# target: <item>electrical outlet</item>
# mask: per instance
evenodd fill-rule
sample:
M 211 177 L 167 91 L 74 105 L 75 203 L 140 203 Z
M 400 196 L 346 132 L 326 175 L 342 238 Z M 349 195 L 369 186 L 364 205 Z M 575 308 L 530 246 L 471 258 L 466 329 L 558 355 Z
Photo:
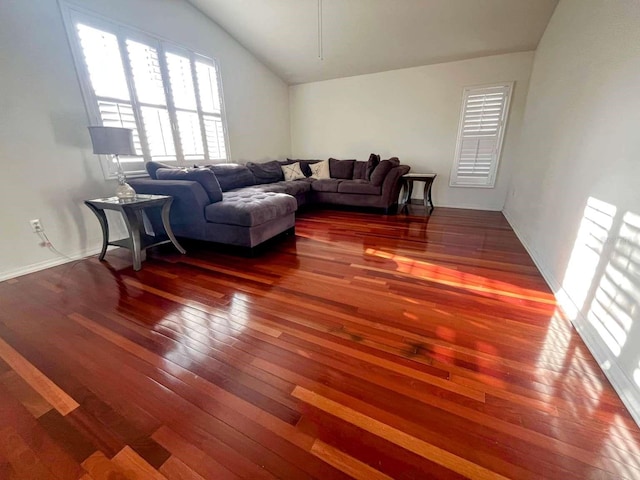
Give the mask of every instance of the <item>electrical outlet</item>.
M 44 229 L 41 223 L 40 219 L 34 219 L 29 222 L 31 226 L 34 233 L 36 233 L 44 231 Z

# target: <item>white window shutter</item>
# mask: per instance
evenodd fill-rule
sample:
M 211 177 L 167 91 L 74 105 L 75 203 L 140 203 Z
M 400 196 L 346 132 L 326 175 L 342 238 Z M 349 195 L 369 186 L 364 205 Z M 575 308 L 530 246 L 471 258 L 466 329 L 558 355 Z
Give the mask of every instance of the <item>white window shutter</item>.
M 492 86 L 465 88 L 463 96 L 462 109 L 455 155 L 450 182 L 451 186 L 485 187 L 490 188 L 494 186 L 504 135 L 513 83 L 506 83 Z
M 188 165 L 193 163 L 230 161 L 227 141 L 223 97 L 218 67 L 215 61 L 142 32 L 134 31 L 105 19 L 95 18 L 70 6 L 63 6 L 63 14 L 68 31 L 86 105 L 90 124 L 132 128 L 137 156 L 121 157 L 121 163 L 128 174 L 144 174 L 144 161 L 155 160 Z M 108 156 L 102 159 L 106 178 L 115 176 L 115 166 Z

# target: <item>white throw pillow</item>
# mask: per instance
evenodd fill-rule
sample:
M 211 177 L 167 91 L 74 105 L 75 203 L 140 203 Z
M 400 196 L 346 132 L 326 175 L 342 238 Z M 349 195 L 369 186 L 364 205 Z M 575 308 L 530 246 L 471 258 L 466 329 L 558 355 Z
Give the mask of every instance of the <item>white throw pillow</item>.
M 281 165 L 282 171 L 283 172 L 285 181 L 288 181 L 306 178 L 301 169 L 299 161 L 295 163 L 286 165 Z
M 318 162 L 314 164 L 309 164 L 312 173 L 311 178 L 318 179 L 327 179 L 331 178 L 330 175 L 329 160 Z

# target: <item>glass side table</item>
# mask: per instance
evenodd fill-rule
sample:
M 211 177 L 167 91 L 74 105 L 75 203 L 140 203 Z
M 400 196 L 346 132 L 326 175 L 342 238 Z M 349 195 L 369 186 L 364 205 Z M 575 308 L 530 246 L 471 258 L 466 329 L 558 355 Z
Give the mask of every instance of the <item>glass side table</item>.
M 401 211 L 408 208 L 413 190 L 413 185 L 415 181 L 424 182 L 423 199 L 423 203 L 430 213 L 434 210 L 434 203 L 433 205 L 431 190 L 437 174 L 433 173 L 408 173 L 401 177 L 403 183 L 402 186 L 403 193 L 400 201 Z
M 116 197 L 101 198 L 90 200 L 84 202 L 93 212 L 98 219 L 102 229 L 103 237 L 103 244 L 99 257 L 100 262 L 104 259 L 108 245 L 126 248 L 132 251 L 133 259 L 133 267 L 135 271 L 140 271 L 144 253 L 147 248 L 171 242 L 181 254 L 186 253 L 173 234 L 169 220 L 169 215 L 173 197 L 162 195 L 138 195 L 134 198 L 128 199 L 120 199 Z M 121 212 L 130 237 L 112 241 L 109 240 L 109 228 L 105 210 L 112 210 Z M 150 235 L 145 232 L 142 214 L 145 209 L 154 207 L 161 208 L 161 216 L 165 234 Z

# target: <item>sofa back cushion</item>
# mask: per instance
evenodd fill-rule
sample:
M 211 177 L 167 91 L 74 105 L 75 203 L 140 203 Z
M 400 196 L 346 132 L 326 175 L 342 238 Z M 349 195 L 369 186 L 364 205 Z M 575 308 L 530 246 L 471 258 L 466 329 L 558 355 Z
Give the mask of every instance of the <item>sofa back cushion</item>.
M 255 179 L 253 173 L 244 165 L 232 163 L 224 163 L 222 164 L 216 164 L 206 167 L 213 171 L 218 180 L 223 192 L 238 188 L 241 188 L 246 186 L 255 185 Z
M 329 158 L 329 164 L 330 174 L 331 178 L 342 179 L 346 179 L 350 180 L 353 179 L 354 165 L 356 161 L 355 159 L 351 160 L 340 160 L 333 158 Z
M 150 161 L 144 164 L 148 174 L 151 179 L 157 179 L 156 171 L 161 168 L 168 169 L 177 169 L 178 167 L 170 165 L 155 161 Z
M 215 175 L 211 170 L 204 168 L 158 168 L 155 172 L 156 180 L 181 180 L 194 181 L 200 183 L 207 194 L 211 203 L 215 203 L 221 201 L 223 196 L 221 187 Z
M 378 186 L 382 185 L 387 175 L 391 170 L 393 168 L 399 165 L 399 159 L 396 157 L 392 157 L 391 159 L 383 160 L 378 164 L 371 174 L 370 181 L 373 185 Z
M 264 163 L 247 162 L 246 166 L 253 174 L 255 179 L 255 184 L 265 184 L 278 182 L 284 180 L 280 162 L 275 160 Z
M 356 161 L 354 165 L 353 180 L 369 180 L 369 176 L 367 174 L 367 162 L 361 161 Z

